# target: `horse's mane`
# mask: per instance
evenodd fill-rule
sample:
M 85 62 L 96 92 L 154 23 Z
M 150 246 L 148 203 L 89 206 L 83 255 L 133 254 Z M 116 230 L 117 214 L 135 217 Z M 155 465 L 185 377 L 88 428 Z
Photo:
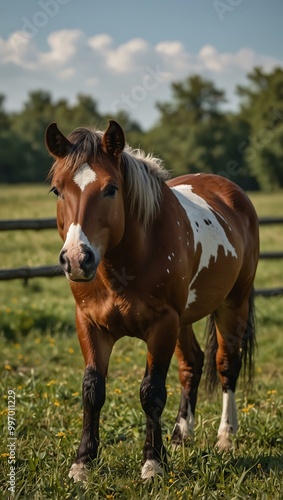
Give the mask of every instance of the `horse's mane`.
M 122 154 L 121 160 L 122 164 L 122 170 L 126 192 L 128 197 L 131 213 L 146 226 L 154 216 L 159 207 L 161 196 L 161 182 L 169 178 L 169 173 L 163 166 L 162 160 L 144 152 L 140 149 L 133 149 L 127 144 Z M 91 157 L 95 160 L 97 158 L 101 158 L 102 153 L 100 148 L 103 132 L 81 127 L 76 129 L 68 136 L 68 140 L 75 146 L 61 163 L 56 162 L 51 169 L 49 176 L 52 176 L 57 168 L 64 172 L 74 175 L 78 168 Z

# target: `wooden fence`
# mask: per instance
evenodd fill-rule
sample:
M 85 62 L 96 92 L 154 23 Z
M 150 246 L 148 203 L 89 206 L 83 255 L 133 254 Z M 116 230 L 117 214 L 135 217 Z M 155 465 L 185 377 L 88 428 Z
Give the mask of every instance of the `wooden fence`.
M 50 265 L 34 267 L 25 266 L 13 269 L 0 269 L 0 281 L 2 280 L 23 279 L 26 285 L 29 279 L 35 277 L 50 277 L 63 276 L 64 274 L 60 266 L 58 265 Z M 15 230 L 37 230 L 52 229 L 57 228 L 56 219 L 52 218 L 46 218 L 44 219 L 33 219 L 11 220 L 0 220 L 0 231 Z M 280 295 L 283 295 L 283 287 L 268 289 L 258 289 L 254 292 L 258 295 L 265 297 L 272 297 Z M 259 219 L 259 225 L 283 224 L 283 217 L 265 217 Z M 260 255 L 260 259 L 283 259 L 283 252 L 262 252 Z

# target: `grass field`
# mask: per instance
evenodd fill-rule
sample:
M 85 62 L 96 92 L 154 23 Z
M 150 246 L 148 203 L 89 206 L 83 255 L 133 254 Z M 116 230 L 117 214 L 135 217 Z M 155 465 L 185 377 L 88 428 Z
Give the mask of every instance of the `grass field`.
M 248 393 L 240 382 L 237 394 L 237 404 L 240 427 L 231 452 L 218 453 L 214 446 L 221 413 L 221 396 L 219 390 L 212 398 L 206 395 L 201 383 L 196 416 L 195 440 L 189 446 L 176 450 L 172 449 L 170 438 L 179 403 L 180 392 L 175 359 L 172 363 L 167 380 L 168 401 L 163 416 L 163 432 L 169 455 L 169 468 L 163 478 L 158 477 L 151 483 L 142 483 L 140 476 L 145 420 L 139 403 L 139 388 L 145 365 L 145 346 L 141 341 L 125 338 L 118 342 L 112 354 L 107 385 L 107 399 L 101 415 L 101 458 L 93 469 L 86 489 L 68 479 L 68 471 L 73 461 L 80 437 L 82 421 L 81 388 L 84 365 L 74 328 L 74 303 L 65 278 L 31 279 L 25 287 L 21 280 L 0 283 L 1 408 L 1 449 L 0 488 L 4 498 L 8 498 L 10 464 L 14 451 L 16 458 L 16 485 L 14 498 L 33 499 L 172 499 L 283 499 L 283 297 L 267 299 L 258 297 L 256 303 L 258 334 L 258 348 L 254 389 Z M 32 266 L 55 263 L 61 244 L 56 230 L 40 231 L 14 231 L 0 233 L 0 268 L 9 268 L 28 264 Z M 48 217 L 55 216 L 56 201 L 52 194 L 48 195 L 48 186 L 7 186 L 0 191 L 1 218 Z M 256 288 L 269 288 L 283 285 L 283 261 L 260 261 L 256 281 Z M 271 195 L 255 194 L 251 197 L 260 216 L 283 215 L 283 193 L 279 192 Z M 269 226 L 261 228 L 261 246 L 264 251 L 283 251 L 283 226 Z M 10 405 L 15 393 L 16 435 L 15 450 L 8 446 L 11 442 L 8 426 L 8 400 Z M 197 325 L 198 339 L 204 346 L 203 321 Z

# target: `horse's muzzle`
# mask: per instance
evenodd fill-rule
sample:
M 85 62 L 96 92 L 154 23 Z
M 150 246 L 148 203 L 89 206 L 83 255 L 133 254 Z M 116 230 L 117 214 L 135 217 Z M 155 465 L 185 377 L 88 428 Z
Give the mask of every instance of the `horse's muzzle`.
M 93 251 L 89 246 L 82 244 L 78 251 L 74 248 L 68 250 L 63 248 L 60 253 L 59 258 L 59 262 L 66 275 L 67 278 L 72 281 L 83 282 L 91 281 L 95 276 L 97 268 L 99 261 L 96 257 Z

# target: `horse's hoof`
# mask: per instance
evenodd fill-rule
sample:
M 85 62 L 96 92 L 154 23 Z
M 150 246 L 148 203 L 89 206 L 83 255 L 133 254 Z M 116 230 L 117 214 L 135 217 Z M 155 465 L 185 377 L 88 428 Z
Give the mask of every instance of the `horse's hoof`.
M 164 475 L 164 472 L 157 461 L 158 460 L 152 459 L 147 459 L 145 463 L 142 468 L 142 479 L 146 480 L 147 479 L 153 478 L 156 474 L 160 475 Z
M 81 463 L 74 463 L 71 467 L 71 468 L 68 475 L 70 477 L 68 478 L 73 478 L 74 482 L 83 481 L 81 482 L 86 482 L 88 478 L 88 472 L 85 464 Z
M 231 449 L 232 447 L 232 440 L 227 437 L 220 437 L 216 445 L 219 451 L 226 451 Z

